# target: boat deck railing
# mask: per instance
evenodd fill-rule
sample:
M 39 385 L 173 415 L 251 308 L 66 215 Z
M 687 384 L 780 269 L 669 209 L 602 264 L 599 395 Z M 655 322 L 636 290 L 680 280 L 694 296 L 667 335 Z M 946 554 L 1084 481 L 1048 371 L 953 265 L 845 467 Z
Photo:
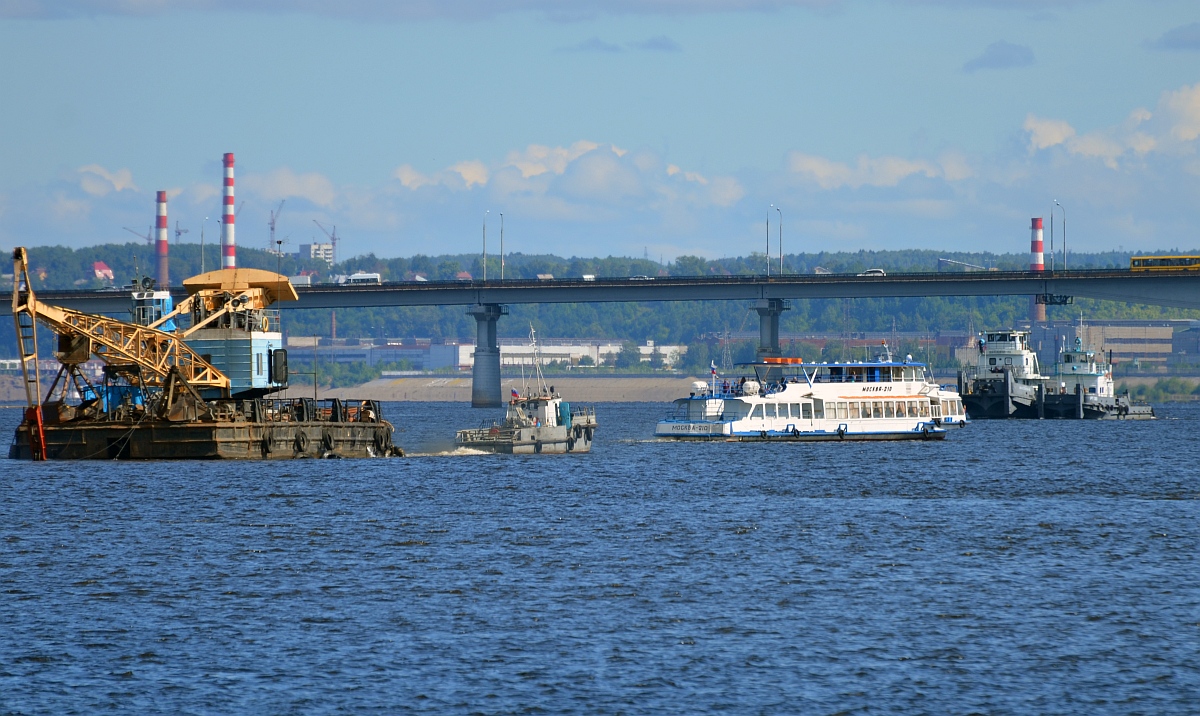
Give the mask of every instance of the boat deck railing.
M 338 423 L 361 422 L 382 422 L 382 413 L 378 400 L 356 400 L 295 398 L 293 399 L 263 399 L 256 401 L 262 420 L 266 422 L 323 422 Z

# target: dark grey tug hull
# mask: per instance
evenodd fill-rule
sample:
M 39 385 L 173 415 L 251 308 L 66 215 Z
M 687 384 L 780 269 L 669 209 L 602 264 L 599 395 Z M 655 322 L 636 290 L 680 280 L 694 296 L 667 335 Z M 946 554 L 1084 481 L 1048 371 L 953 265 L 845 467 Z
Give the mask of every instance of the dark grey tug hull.
M 1009 373 L 1005 373 L 1005 378 L 985 381 L 972 381 L 960 387 L 960 394 L 966 411 L 972 420 L 985 419 L 1072 419 L 1095 420 L 1146 420 L 1155 418 L 1152 406 L 1142 404 L 1133 404 L 1119 397 L 1104 397 L 1079 393 L 1047 393 L 1042 386 L 1031 386 L 1014 382 Z
M 499 428 L 495 430 L 481 429 L 460 432 L 457 442 L 459 447 L 503 454 L 557 454 L 590 452 L 595 426 L 576 425 L 569 428 L 558 426 L 553 427 Z

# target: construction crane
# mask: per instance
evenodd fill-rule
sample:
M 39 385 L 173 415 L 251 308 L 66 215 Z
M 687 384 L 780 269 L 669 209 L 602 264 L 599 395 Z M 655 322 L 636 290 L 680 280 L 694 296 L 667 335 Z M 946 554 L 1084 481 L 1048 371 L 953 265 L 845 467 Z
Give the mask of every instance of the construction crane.
M 37 301 L 28 278 L 28 262 L 25 248 L 19 247 L 13 251 L 14 268 L 13 313 L 17 327 L 28 402 L 31 408 L 38 405 L 36 365 L 36 321 L 41 321 L 60 337 L 60 348 L 74 342 L 71 352 L 81 354 L 81 360 L 64 362 L 64 371 L 93 355 L 118 371 L 137 375 L 139 382 L 148 387 L 164 387 L 181 379 L 186 386 L 226 389 L 230 386 L 229 378 L 185 344 L 180 335 L 110 318 L 52 306 Z M 29 363 L 33 364 L 33 379 L 29 377 Z
M 177 219 L 176 223 L 174 235 L 175 235 L 176 244 L 177 246 L 183 234 L 189 233 L 189 229 L 181 229 L 179 226 L 179 222 Z
M 286 199 L 280 201 L 278 207 L 270 213 L 269 226 L 269 233 L 268 252 L 276 252 L 277 248 L 279 253 L 281 253 L 281 245 L 277 245 L 275 238 L 276 224 L 286 200 Z
M 941 272 L 943 265 L 958 266 L 964 267 L 968 270 L 988 271 L 989 269 L 985 267 L 949 259 L 939 258 L 938 261 L 938 271 Z
M 337 236 L 336 225 L 332 226 L 332 231 L 326 229 L 321 223 L 314 219 L 314 223 L 323 231 L 330 240 L 333 248 L 333 263 L 337 263 L 337 244 L 340 239 L 341 238 Z
M 121 227 L 138 237 L 144 239 L 147 243 L 151 245 L 154 243 L 153 232 L 153 227 L 150 228 L 146 234 L 142 234 L 128 227 Z

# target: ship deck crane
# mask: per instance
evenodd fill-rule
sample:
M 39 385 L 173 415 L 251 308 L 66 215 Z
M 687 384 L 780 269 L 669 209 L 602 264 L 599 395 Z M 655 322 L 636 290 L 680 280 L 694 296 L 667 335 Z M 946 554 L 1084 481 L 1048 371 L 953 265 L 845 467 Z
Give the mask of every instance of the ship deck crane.
M 14 279 L 12 310 L 17 329 L 25 385 L 32 444 L 44 444 L 42 407 L 37 361 L 36 321 L 40 321 L 59 336 L 59 349 L 56 354 L 63 366 L 51 389 L 48 401 L 61 381 L 64 394 L 73 383 L 78 389 L 89 386 L 77 367 L 93 355 L 105 363 L 108 372 L 128 377 L 144 388 L 161 388 L 166 394 L 166 408 L 170 408 L 178 392 L 195 394 L 196 388 L 214 388 L 228 390 L 231 382 L 226 375 L 190 348 L 179 335 L 106 317 L 48 305 L 38 301 L 29 281 L 26 248 L 18 247 L 13 251 Z

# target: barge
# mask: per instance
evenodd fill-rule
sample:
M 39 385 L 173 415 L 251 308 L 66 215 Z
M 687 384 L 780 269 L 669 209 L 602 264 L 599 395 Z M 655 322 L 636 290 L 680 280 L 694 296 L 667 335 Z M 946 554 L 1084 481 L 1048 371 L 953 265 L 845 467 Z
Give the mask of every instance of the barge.
M 30 286 L 25 248 L 15 249 L 13 306 L 28 406 L 10 447 L 10 459 L 284 459 L 330 457 L 384 457 L 404 454 L 392 442 L 394 427 L 384 419 L 379 401 L 274 397 L 288 387 L 289 370 L 275 303 L 299 298 L 286 277 L 268 271 L 230 267 L 184 280 L 187 296 L 174 307 L 171 294 L 148 279 L 132 294 L 131 322 L 40 304 Z M 39 321 L 55 332 L 58 370 L 44 399 L 41 395 L 37 340 Z M 96 359 L 103 365 L 98 379 L 83 366 Z

